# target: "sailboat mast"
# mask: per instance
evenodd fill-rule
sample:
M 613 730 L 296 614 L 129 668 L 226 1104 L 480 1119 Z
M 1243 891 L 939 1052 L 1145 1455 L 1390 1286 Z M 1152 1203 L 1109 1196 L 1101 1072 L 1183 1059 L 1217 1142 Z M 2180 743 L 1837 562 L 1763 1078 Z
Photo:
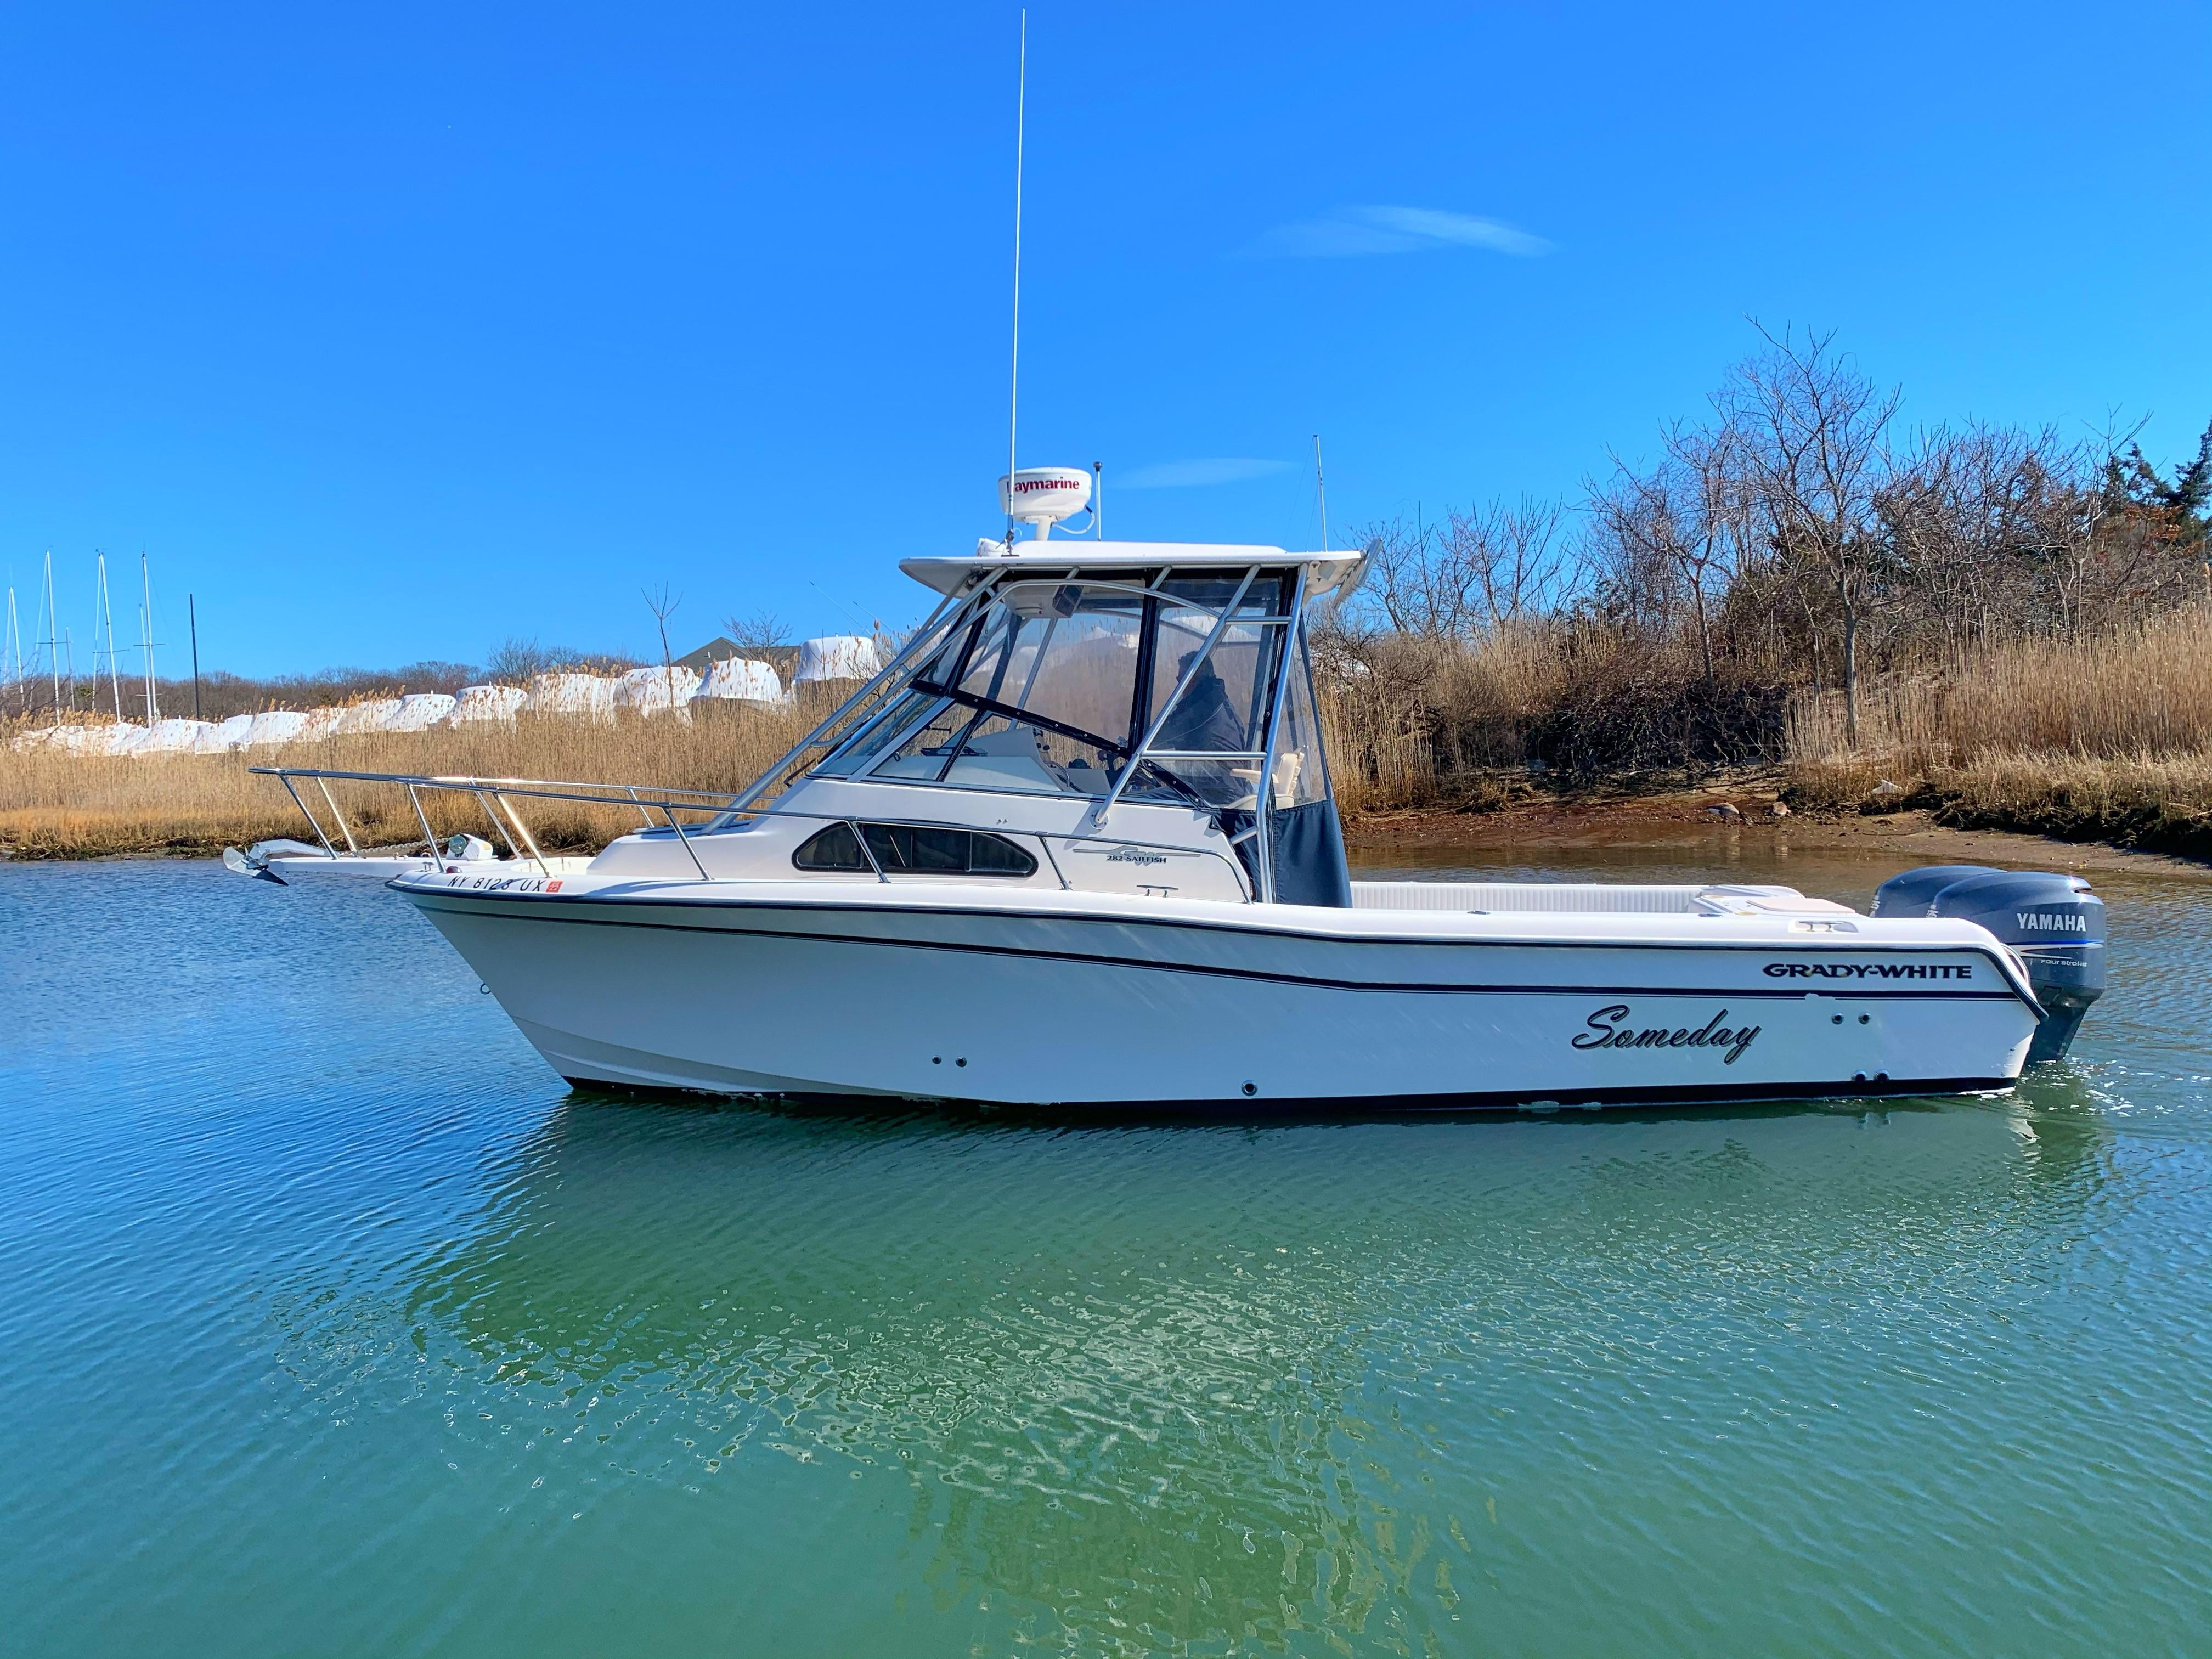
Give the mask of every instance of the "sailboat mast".
M 48 635 L 46 642 L 52 685 L 54 725 L 59 728 L 62 708 L 58 629 L 55 616 L 52 556 L 50 549 L 45 557 L 43 594 L 48 615 Z
M 147 721 L 149 727 L 158 720 L 158 711 L 155 672 L 152 611 L 150 595 L 150 574 L 146 555 L 142 550 L 142 610 Z
M 120 700 L 118 659 L 112 629 L 112 599 L 105 562 L 104 550 L 98 555 L 98 601 L 95 617 L 95 652 L 100 640 L 99 631 L 104 620 L 112 699 L 116 720 L 119 725 L 124 720 Z M 97 670 L 95 659 L 95 700 Z

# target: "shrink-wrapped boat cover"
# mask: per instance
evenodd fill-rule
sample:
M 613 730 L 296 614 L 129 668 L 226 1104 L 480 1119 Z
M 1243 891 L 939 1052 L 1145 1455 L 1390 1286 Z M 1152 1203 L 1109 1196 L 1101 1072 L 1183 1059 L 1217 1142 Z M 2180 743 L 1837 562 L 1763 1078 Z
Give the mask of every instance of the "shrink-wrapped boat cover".
M 385 730 L 390 719 L 403 707 L 398 698 L 365 699 L 344 707 L 331 727 L 331 735 L 353 735 Z
M 421 732 L 446 720 L 454 710 L 456 699 L 448 694 L 410 694 L 400 700 L 401 706 L 390 715 L 382 729 L 390 732 Z
M 243 746 L 251 730 L 254 716 L 248 713 L 229 717 L 212 726 L 199 735 L 195 744 L 195 753 L 227 753 Z
M 299 710 L 266 710 L 254 714 L 241 747 L 249 749 L 279 745 L 294 741 L 307 724 L 307 715 Z
M 827 636 L 804 641 L 799 647 L 794 684 L 840 679 L 866 679 L 877 674 L 882 666 L 873 640 L 862 636 Z
M 337 731 L 348 710 L 343 706 L 322 706 L 304 712 L 301 725 L 288 741 L 295 742 L 319 741 L 327 738 Z
M 532 678 L 525 708 L 532 714 L 564 715 L 585 718 L 601 723 L 612 723 L 617 682 L 614 678 L 580 672 L 548 672 Z
M 784 689 L 772 665 L 755 659 L 735 658 L 714 662 L 696 694 L 697 699 L 732 700 L 763 702 L 776 702 L 783 699 Z
M 516 714 L 527 701 L 527 693 L 520 688 L 487 684 L 463 687 L 459 692 L 447 723 L 457 726 L 467 724 L 502 724 L 512 726 Z
M 209 722 L 183 718 L 171 718 L 160 720 L 146 731 L 128 752 L 137 755 L 186 753 L 194 751 L 203 733 L 214 729 Z
M 127 752 L 144 732 L 144 727 L 125 723 L 109 722 L 94 725 L 70 725 L 60 727 L 52 738 L 52 746 L 58 751 L 81 757 L 107 757 Z
M 635 669 L 617 678 L 615 696 L 617 706 L 648 715 L 672 708 L 679 710 L 696 695 L 701 680 L 696 671 L 682 665 Z

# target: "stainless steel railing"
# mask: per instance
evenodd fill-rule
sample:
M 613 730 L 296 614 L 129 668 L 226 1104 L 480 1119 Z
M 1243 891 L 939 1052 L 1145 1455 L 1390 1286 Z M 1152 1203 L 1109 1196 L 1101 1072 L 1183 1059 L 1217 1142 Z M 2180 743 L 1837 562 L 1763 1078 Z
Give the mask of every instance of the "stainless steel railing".
M 297 789 L 296 780 L 316 783 L 349 854 L 361 856 L 356 837 L 329 786 L 333 781 L 368 783 L 403 788 L 422 832 L 428 857 L 437 857 L 439 843 L 422 801 L 422 790 L 473 795 L 514 856 L 535 863 L 542 873 L 551 873 L 544 856 L 513 802 L 516 799 L 550 800 L 636 811 L 645 829 L 653 829 L 656 811 L 673 833 L 702 881 L 714 880 L 678 814 L 693 813 L 708 817 L 714 828 L 736 819 L 783 817 L 824 823 L 843 823 L 851 827 L 879 881 L 890 881 L 860 828 L 865 823 L 975 832 L 973 823 L 909 817 L 811 811 L 777 805 L 732 808 L 730 793 L 637 785 L 576 783 L 514 778 L 375 773 L 300 767 L 252 767 L 249 771 L 279 780 L 329 855 L 339 857 L 336 846 Z M 1037 839 L 1063 890 L 1073 888 L 1051 851 L 1054 840 L 1139 848 L 1160 848 L 1160 843 L 1079 830 L 1005 832 Z M 1209 849 L 1176 847 L 1171 851 L 1206 852 L 1228 866 L 1240 890 L 1250 896 L 1252 884 L 1235 860 Z

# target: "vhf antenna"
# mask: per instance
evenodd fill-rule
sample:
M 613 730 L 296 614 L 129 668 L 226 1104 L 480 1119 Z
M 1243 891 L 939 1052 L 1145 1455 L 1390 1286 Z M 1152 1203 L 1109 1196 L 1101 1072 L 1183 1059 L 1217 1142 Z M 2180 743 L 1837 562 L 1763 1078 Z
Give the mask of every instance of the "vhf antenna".
M 1319 518 L 1322 551 L 1328 551 L 1325 489 L 1320 434 L 1315 434 L 1313 439 L 1316 464 L 1317 505 Z
M 1009 443 L 1006 544 L 1011 551 L 1014 522 L 1012 512 L 1018 422 L 1020 263 L 1026 63 L 1026 9 L 1020 13 L 1017 113 L 1017 143 L 1014 217 L 1012 343 L 1010 358 Z

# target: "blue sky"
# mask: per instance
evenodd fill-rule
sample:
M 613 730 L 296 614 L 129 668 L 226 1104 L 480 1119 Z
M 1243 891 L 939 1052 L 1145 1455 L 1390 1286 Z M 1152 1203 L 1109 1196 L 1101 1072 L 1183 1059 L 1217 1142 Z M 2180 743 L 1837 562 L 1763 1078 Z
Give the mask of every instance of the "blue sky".
M 642 651 L 652 629 L 639 587 L 670 583 L 686 643 L 762 607 L 810 634 L 912 619 L 920 594 L 892 562 L 995 532 L 994 481 L 1005 460 L 1015 8 L 106 8 L 18 6 L 0 18 L 10 94 L 1 104 L 0 554 L 27 613 L 50 547 L 80 640 L 91 612 L 93 550 L 152 556 L 161 637 L 181 642 L 184 592 L 198 594 L 204 663 L 248 672 L 484 655 L 504 636 Z M 2211 10 L 2163 7 L 1032 7 L 1020 457 L 1024 465 L 1105 463 L 1115 536 L 1313 543 L 1310 434 L 1324 435 L 1334 526 L 1483 498 L 1569 491 L 1613 448 L 1633 453 L 1755 342 L 1746 319 L 1832 329 L 1919 422 L 1977 416 L 2088 431 L 2119 415 L 2170 459 L 2212 418 Z

